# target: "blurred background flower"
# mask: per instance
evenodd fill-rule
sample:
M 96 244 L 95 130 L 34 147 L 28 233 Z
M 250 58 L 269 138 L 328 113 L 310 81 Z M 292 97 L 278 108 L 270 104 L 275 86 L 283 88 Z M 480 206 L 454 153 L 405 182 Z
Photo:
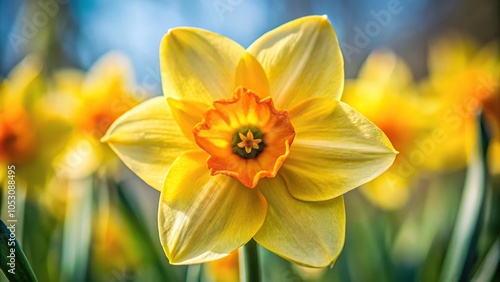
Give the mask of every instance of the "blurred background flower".
M 424 159 L 414 161 L 414 151 L 418 149 L 417 143 L 428 137 L 428 128 L 432 126 L 424 122 L 423 105 L 421 104 L 411 72 L 405 63 L 393 53 L 389 51 L 376 51 L 369 56 L 359 72 L 357 79 L 346 82 L 344 91 L 343 100 L 357 109 L 385 132 L 399 153 L 394 164 L 379 177 L 364 185 L 361 190 L 367 198 L 380 207 L 388 209 L 398 209 L 407 203 L 410 192 L 410 187 L 415 186 L 414 182 L 418 175 Z
M 75 69 L 60 70 L 54 74 L 53 91 L 56 95 L 49 102 L 56 104 L 63 104 L 65 108 L 65 113 L 75 126 L 75 133 L 68 145 L 54 161 L 60 177 L 64 175 L 71 178 L 80 178 L 98 171 L 102 174 L 108 173 L 112 174 L 117 164 L 117 157 L 106 145 L 101 143 L 100 139 L 115 120 L 124 113 L 140 102 L 139 98 L 134 96 L 133 91 L 137 88 L 132 67 L 128 58 L 118 52 L 109 52 L 101 57 L 89 70 L 87 74 Z
M 71 132 L 70 120 L 59 114 L 60 108 L 53 104 L 45 104 L 43 98 L 47 85 L 42 73 L 43 64 L 40 57 L 30 55 L 20 62 L 9 74 L 2 84 L 0 114 L 0 163 L 5 166 L 12 164 L 17 166 L 18 182 L 31 182 L 31 186 L 43 185 L 44 179 L 53 172 L 49 164 L 53 157 L 60 152 L 65 145 Z
M 146 185 L 121 164 L 107 147 L 96 141 L 116 117 L 146 98 L 162 95 L 158 52 L 161 38 L 171 27 L 193 26 L 211 30 L 233 39 L 245 47 L 265 32 L 298 17 L 314 14 L 326 14 L 337 32 L 344 57 L 347 80 L 343 100 L 364 114 L 385 131 L 400 154 L 390 170 L 364 187 L 347 193 L 345 197 L 347 224 L 345 248 L 333 268 L 314 272 L 304 270 L 259 247 L 261 274 L 264 281 L 372 281 L 374 277 L 382 281 L 493 280 L 499 278 L 500 242 L 500 185 L 499 2 L 494 0 L 414 1 L 406 0 L 362 1 L 290 0 L 286 1 L 250 0 L 136 1 L 29 0 L 19 1 L 0 0 L 0 173 L 2 220 L 7 218 L 6 166 L 16 164 L 18 238 L 40 281 L 183 281 L 237 281 L 234 260 L 195 267 L 170 267 L 157 238 L 158 192 Z

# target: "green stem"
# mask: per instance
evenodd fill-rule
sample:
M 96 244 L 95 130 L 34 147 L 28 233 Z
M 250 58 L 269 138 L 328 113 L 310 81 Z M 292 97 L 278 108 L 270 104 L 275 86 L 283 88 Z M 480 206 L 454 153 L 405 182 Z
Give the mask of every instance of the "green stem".
M 67 205 L 63 228 L 61 272 L 61 280 L 66 281 L 85 281 L 85 278 L 91 244 L 91 237 L 93 205 L 92 201 L 93 195 L 94 175 L 82 179 L 74 180 L 70 180 L 67 192 L 68 194 L 68 199 L 76 199 Z
M 242 247 L 239 258 L 240 260 L 240 274 L 242 282 L 256 282 L 261 281 L 260 276 L 260 270 L 258 254 L 258 250 L 257 243 L 253 239 L 246 244 L 246 245 Z

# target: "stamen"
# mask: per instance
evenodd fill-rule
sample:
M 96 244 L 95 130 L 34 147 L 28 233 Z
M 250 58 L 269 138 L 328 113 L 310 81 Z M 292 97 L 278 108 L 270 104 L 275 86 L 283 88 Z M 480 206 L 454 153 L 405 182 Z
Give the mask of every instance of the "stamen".
M 246 153 L 249 154 L 252 152 L 252 149 L 259 149 L 259 145 L 257 145 L 263 141 L 260 139 L 254 139 L 253 133 L 249 129 L 246 136 L 240 133 L 239 132 L 239 136 L 241 140 L 237 145 L 239 148 L 245 148 Z
M 236 131 L 233 137 L 233 152 L 239 156 L 245 159 L 252 159 L 257 157 L 261 153 L 265 146 L 263 139 L 263 134 L 259 129 L 254 126 L 246 126 Z

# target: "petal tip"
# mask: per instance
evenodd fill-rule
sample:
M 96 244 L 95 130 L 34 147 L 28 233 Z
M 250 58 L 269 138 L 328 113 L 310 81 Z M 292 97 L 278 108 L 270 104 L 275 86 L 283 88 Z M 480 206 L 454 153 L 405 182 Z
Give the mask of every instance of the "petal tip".
M 165 33 L 165 37 L 170 36 L 174 36 L 176 32 L 177 34 L 180 28 L 178 27 L 175 28 L 170 28 L 168 29 L 166 35 Z
M 106 135 L 104 136 L 100 139 L 101 144 L 102 143 L 108 143 L 108 142 L 110 139 L 108 135 Z
M 168 29 L 166 34 L 165 35 L 165 36 L 174 35 L 174 33 L 177 33 L 180 29 L 181 31 L 182 27 L 173 27 L 175 28 L 170 28 Z
M 167 258 L 170 265 L 181 265 L 185 264 L 182 260 L 178 260 L 174 258 L 174 257 L 170 255 L 172 254 L 168 254 L 166 253 Z
M 164 46 L 169 43 L 166 42 L 169 42 L 169 38 L 171 41 L 178 33 L 181 28 L 180 27 L 176 27 L 174 28 L 169 28 L 165 34 L 162 39 L 161 46 Z M 160 50 L 161 52 L 161 47 Z

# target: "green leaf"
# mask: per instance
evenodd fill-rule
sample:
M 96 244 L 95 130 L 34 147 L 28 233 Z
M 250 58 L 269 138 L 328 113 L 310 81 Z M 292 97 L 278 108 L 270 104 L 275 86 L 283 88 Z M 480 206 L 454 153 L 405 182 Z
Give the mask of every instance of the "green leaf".
M 474 275 L 471 280 L 472 282 L 487 281 L 493 281 L 494 275 L 497 270 L 498 264 L 500 261 L 500 238 L 498 238 L 491 247 L 483 261 L 479 267 L 478 271 Z
M 0 267 L 9 281 L 37 281 L 32 269 L 19 243 L 15 238 L 15 223 L 9 224 L 8 228 L 2 220 L 0 220 Z M 11 228 L 14 232 L 13 234 L 9 228 Z
M 468 167 L 462 196 L 452 236 L 445 259 L 440 279 L 440 281 L 456 281 L 467 276 L 467 271 L 466 262 L 469 256 L 469 252 L 474 249 L 477 243 L 477 232 L 479 229 L 481 211 L 484 204 L 486 185 L 486 167 L 485 154 L 488 144 L 488 137 L 484 134 L 485 130 L 478 116 L 478 133 L 479 139 L 477 143 L 477 147 L 472 150 Z

